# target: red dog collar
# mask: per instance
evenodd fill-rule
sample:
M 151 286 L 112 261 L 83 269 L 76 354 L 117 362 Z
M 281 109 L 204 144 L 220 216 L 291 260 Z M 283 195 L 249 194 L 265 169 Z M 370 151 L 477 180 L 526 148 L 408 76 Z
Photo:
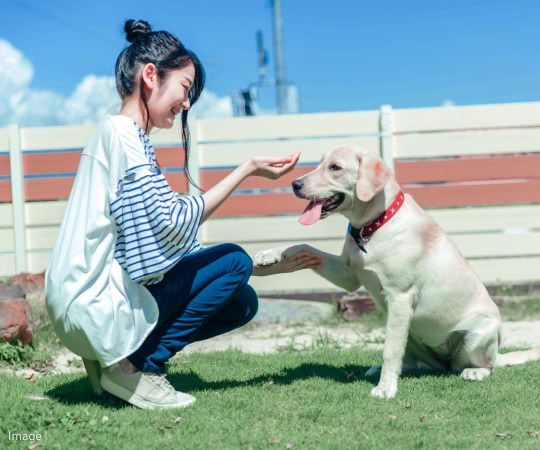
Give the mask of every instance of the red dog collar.
M 401 207 L 404 201 L 404 195 L 402 191 L 400 191 L 393 202 L 388 209 L 370 223 L 361 228 L 353 228 L 349 222 L 348 232 L 353 238 L 360 249 L 365 253 L 367 252 L 365 245 L 369 240 L 374 232 L 380 228 L 394 216 Z

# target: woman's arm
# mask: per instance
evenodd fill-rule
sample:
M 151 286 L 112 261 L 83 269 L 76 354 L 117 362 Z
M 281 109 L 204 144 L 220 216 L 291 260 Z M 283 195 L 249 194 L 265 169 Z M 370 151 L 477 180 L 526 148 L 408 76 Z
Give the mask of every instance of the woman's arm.
M 240 183 L 250 176 L 260 176 L 273 179 L 276 179 L 291 171 L 297 163 L 300 153 L 279 158 L 269 157 L 254 157 L 244 163 L 238 167 L 230 174 L 202 195 L 205 205 L 201 223 L 205 221 L 224 201 L 238 186 Z
M 272 179 L 276 179 L 291 171 L 294 167 L 299 159 L 300 153 L 279 158 L 267 157 L 254 157 L 244 163 L 238 167 L 230 174 L 202 195 L 205 205 L 205 207 L 201 222 L 204 222 L 225 200 L 237 187 L 240 183 L 250 176 L 260 176 Z M 280 262 L 267 266 L 259 266 L 254 264 L 253 275 L 258 276 L 263 276 L 281 273 L 292 272 L 306 268 L 317 269 L 321 269 L 322 258 L 317 255 L 303 252 L 288 257 L 284 257 Z

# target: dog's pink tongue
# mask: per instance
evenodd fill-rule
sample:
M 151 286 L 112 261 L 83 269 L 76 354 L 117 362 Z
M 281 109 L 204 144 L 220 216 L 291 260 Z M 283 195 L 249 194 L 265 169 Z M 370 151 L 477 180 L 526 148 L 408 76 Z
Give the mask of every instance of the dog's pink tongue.
M 299 222 L 304 225 L 310 225 L 314 223 L 320 219 L 322 208 L 324 202 L 320 202 L 310 201 L 309 205 L 306 208 L 302 215 L 299 219 Z

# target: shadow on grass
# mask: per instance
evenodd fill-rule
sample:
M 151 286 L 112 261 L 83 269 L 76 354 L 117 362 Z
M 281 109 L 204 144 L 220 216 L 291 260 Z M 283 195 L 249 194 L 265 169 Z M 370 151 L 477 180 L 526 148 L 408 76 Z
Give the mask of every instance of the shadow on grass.
M 87 376 L 84 376 L 76 380 L 59 385 L 47 391 L 46 394 L 59 403 L 71 406 L 75 405 L 96 404 L 106 408 L 117 410 L 129 405 L 122 400 L 111 395 L 106 392 L 101 395 L 94 394 Z
M 172 385 L 187 392 L 227 389 L 241 387 L 262 386 L 272 381 L 274 385 L 289 385 L 298 380 L 314 378 L 323 378 L 334 382 L 346 384 L 361 381 L 377 385 L 380 376 L 366 377 L 365 374 L 371 366 L 359 366 L 355 365 L 335 366 L 324 364 L 315 364 L 307 363 L 293 368 L 288 368 L 275 374 L 267 374 L 244 380 L 226 380 L 212 381 L 201 379 L 199 375 L 192 371 L 180 374 L 171 374 L 167 376 Z M 426 369 L 405 371 L 399 378 L 419 378 L 429 376 L 443 377 L 456 375 L 452 373 Z
M 269 373 L 251 378 L 238 380 L 219 380 L 215 381 L 202 379 L 197 373 L 191 370 L 184 373 L 171 373 L 167 377 L 173 386 L 181 391 L 190 393 L 209 390 L 216 391 L 228 389 L 263 386 L 272 381 L 274 385 L 289 385 L 299 380 L 314 378 L 321 378 L 338 383 L 347 384 L 360 381 L 376 385 L 380 376 L 366 377 L 365 374 L 370 367 L 353 365 L 337 366 L 322 364 L 305 363 L 299 366 L 282 370 L 277 373 Z M 48 391 L 47 395 L 59 402 L 68 405 L 97 404 L 110 409 L 121 409 L 129 404 L 105 392 L 100 396 L 93 393 L 88 379 L 84 377 L 77 380 L 62 384 Z M 450 373 L 422 369 L 404 372 L 400 378 L 418 378 L 428 376 L 456 376 Z
M 171 373 L 168 377 L 172 384 L 188 392 L 210 390 L 229 389 L 239 387 L 251 387 L 264 385 L 272 381 L 274 385 L 289 385 L 296 381 L 314 378 L 321 378 L 340 383 L 349 383 L 360 380 L 365 380 L 364 374 L 370 367 L 350 365 L 342 366 L 334 366 L 326 364 L 322 364 L 304 363 L 296 367 L 283 369 L 276 373 L 267 373 L 251 378 L 239 380 L 219 380 L 215 381 L 202 379 L 198 374 L 192 371 L 179 374 Z

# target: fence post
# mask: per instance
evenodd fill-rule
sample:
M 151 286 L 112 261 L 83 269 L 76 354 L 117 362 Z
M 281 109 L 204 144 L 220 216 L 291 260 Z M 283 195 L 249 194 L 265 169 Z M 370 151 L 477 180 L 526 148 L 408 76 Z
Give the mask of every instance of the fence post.
M 392 105 L 382 105 L 380 111 L 380 127 L 381 135 L 380 139 L 381 157 L 384 162 L 392 171 L 394 173 L 393 140 L 393 124 Z
M 20 129 L 18 125 L 10 125 L 8 129 L 9 135 L 10 175 L 12 200 L 13 222 L 15 247 L 16 267 L 16 273 L 27 272 L 25 220 L 25 205 L 24 182 L 24 177 L 22 153 L 20 142 Z

